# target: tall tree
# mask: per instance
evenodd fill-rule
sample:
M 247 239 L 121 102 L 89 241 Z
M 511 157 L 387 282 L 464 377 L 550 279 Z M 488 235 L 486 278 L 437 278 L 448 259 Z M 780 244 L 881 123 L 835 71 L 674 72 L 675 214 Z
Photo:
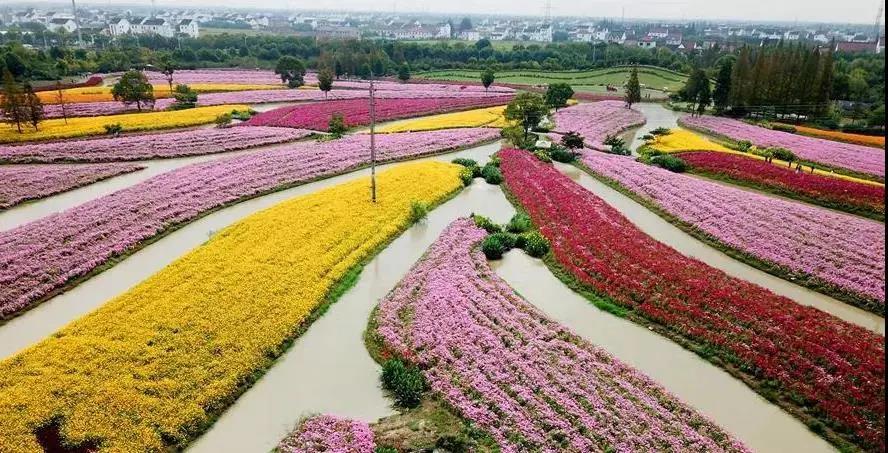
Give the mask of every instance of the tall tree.
M 149 82 L 146 76 L 140 71 L 134 70 L 130 70 L 125 73 L 117 83 L 113 86 L 111 91 L 114 99 L 122 102 L 127 105 L 132 104 L 136 104 L 139 111 L 141 112 L 143 104 L 153 104 L 155 99 L 153 92 L 153 87 Z
M 567 106 L 567 101 L 573 97 L 575 93 L 571 86 L 566 83 L 556 83 L 549 85 L 545 94 L 545 100 L 548 107 L 556 109 Z
M 505 119 L 519 123 L 523 130 L 524 141 L 526 141 L 531 130 L 538 126 L 541 121 L 548 115 L 549 110 L 543 97 L 536 93 L 524 92 L 517 95 L 507 106 L 504 112 Z
M 633 67 L 626 86 L 625 99 L 628 108 L 631 108 L 632 104 L 637 103 L 641 101 L 641 90 L 638 75 L 637 67 Z
M 733 66 L 731 84 L 730 104 L 740 112 L 744 111 L 749 102 L 748 88 L 751 71 L 750 51 L 748 47 L 744 46 L 740 52 L 736 62 Z
M 44 109 L 41 100 L 34 91 L 30 83 L 25 83 L 24 86 L 24 96 L 23 96 L 27 120 L 31 124 L 35 131 L 37 131 L 39 123 L 44 119 Z
M 819 79 L 817 98 L 816 102 L 818 106 L 816 112 L 822 114 L 828 109 L 831 98 L 834 81 L 834 57 L 832 51 L 827 51 L 822 59 L 820 71 L 821 75 Z
M 318 74 L 318 88 L 325 93 L 325 99 L 331 90 L 333 86 L 333 72 L 328 68 L 323 68 Z
M 700 83 L 696 99 L 696 103 L 697 107 L 696 110 L 698 115 L 702 115 L 707 107 L 711 104 L 712 100 L 710 83 L 708 79 L 703 72 L 703 78 Z
M 403 62 L 399 67 L 398 72 L 398 79 L 403 82 L 407 82 L 411 77 L 411 73 L 410 68 L 407 62 Z
M 173 92 L 173 75 L 175 71 L 175 65 L 172 60 L 168 55 L 164 55 L 160 61 L 160 68 L 162 73 L 166 77 L 168 84 L 170 92 Z
M 65 124 L 67 124 L 67 116 L 68 112 L 67 107 L 67 100 L 65 96 L 64 97 L 63 87 L 60 80 L 56 80 L 56 102 L 60 109 L 62 114 L 63 119 Z
M 713 95 L 713 101 L 717 113 L 723 113 L 730 103 L 730 97 L 733 66 L 733 62 L 730 60 L 725 60 L 720 66 L 716 81 L 715 89 Z
M 300 60 L 290 55 L 286 55 L 279 58 L 274 70 L 275 74 L 279 75 L 283 83 L 287 84 L 291 88 L 297 88 L 304 85 L 304 76 L 306 73 L 306 69 L 304 63 Z
M 481 81 L 486 90 L 489 90 L 489 87 L 494 83 L 495 79 L 495 72 L 489 68 L 482 72 L 481 77 Z
M 16 82 L 12 73 L 8 68 L 3 68 L 3 81 L 2 104 L 0 104 L 0 108 L 2 108 L 3 118 L 11 124 L 15 124 L 19 133 L 23 133 L 21 126 L 23 122 L 27 122 L 27 115 L 22 90 Z

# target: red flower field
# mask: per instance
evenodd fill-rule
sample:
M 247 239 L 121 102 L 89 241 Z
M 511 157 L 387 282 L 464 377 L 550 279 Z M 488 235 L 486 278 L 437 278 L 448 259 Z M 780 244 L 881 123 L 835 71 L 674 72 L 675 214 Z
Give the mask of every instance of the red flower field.
M 728 275 L 701 262 L 685 256 L 644 234 L 610 205 L 524 150 L 505 150 L 500 153 L 507 188 L 550 242 L 555 263 L 574 279 L 609 303 L 627 310 L 627 318 L 662 328 L 658 330 L 747 382 L 753 388 L 809 422 L 814 429 L 833 428 L 833 432 L 867 450 L 885 451 L 885 351 L 882 336 Z

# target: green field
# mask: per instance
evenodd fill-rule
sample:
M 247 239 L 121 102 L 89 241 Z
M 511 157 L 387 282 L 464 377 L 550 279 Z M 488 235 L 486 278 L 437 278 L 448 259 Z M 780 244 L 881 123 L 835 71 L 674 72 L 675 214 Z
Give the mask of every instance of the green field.
M 631 67 L 616 67 L 612 68 L 583 71 L 556 71 L 514 70 L 500 71 L 496 73 L 496 82 L 532 85 L 544 85 L 560 82 L 569 83 L 576 91 L 603 92 L 606 85 L 621 87 L 628 78 Z M 668 92 L 678 91 L 686 82 L 688 76 L 664 69 L 649 67 L 639 67 L 639 80 L 643 87 L 651 91 Z M 414 77 L 427 79 L 456 81 L 480 81 L 480 70 L 439 70 L 417 73 Z

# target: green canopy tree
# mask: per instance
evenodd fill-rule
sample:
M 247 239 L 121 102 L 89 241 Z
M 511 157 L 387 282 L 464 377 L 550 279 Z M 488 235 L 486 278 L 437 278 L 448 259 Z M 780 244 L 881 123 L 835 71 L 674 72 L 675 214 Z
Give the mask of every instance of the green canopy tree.
M 2 101 L 0 104 L 4 120 L 11 124 L 15 124 L 19 133 L 22 133 L 21 124 L 27 122 L 27 112 L 21 88 L 16 82 L 12 73 L 8 68 L 3 68 L 3 84 Z
M 24 95 L 23 97 L 26 117 L 28 122 L 31 124 L 35 131 L 37 131 L 39 123 L 45 118 L 44 109 L 41 101 L 33 89 L 30 83 L 26 83 L 24 86 Z
M 306 73 L 306 69 L 304 63 L 299 59 L 289 55 L 286 55 L 279 58 L 274 70 L 275 74 L 279 75 L 283 83 L 287 84 L 291 88 L 297 88 L 304 85 L 304 76 Z
M 543 97 L 535 93 L 525 92 L 517 95 L 507 106 L 504 112 L 505 118 L 518 124 L 522 127 L 524 140 L 526 142 L 530 131 L 537 127 L 540 123 L 549 113 L 549 109 Z
M 162 73 L 166 77 L 170 91 L 173 92 L 173 75 L 175 71 L 175 65 L 169 55 L 163 55 L 160 60 L 160 68 Z
M 399 66 L 398 73 L 398 79 L 403 82 L 407 82 L 411 77 L 411 72 L 408 63 L 404 62 Z
M 729 60 L 723 62 L 719 68 L 719 70 L 716 81 L 715 89 L 713 93 L 713 102 L 717 113 L 721 113 L 728 108 L 730 100 L 731 84 L 731 76 L 733 69 L 733 62 Z
M 489 90 L 489 87 L 494 83 L 495 79 L 495 72 L 489 68 L 482 72 L 481 77 L 481 81 L 486 90 Z
M 120 101 L 127 105 L 132 104 L 136 104 L 140 113 L 144 104 L 153 104 L 155 99 L 153 92 L 153 87 L 149 82 L 146 76 L 140 71 L 134 70 L 130 70 L 125 73 L 117 83 L 113 85 L 111 92 L 114 100 Z
M 641 101 L 641 89 L 638 77 L 637 67 L 634 67 L 630 73 L 629 79 L 626 86 L 625 99 L 628 108 L 631 108 L 632 104 L 637 103 Z
M 331 89 L 332 91 L 334 74 L 330 69 L 326 68 L 321 70 L 318 74 L 318 88 L 325 93 L 325 99 Z
M 566 83 L 557 83 L 553 84 L 550 84 L 545 94 L 545 100 L 548 107 L 556 109 L 567 106 L 567 101 L 573 97 L 574 91 L 570 85 Z

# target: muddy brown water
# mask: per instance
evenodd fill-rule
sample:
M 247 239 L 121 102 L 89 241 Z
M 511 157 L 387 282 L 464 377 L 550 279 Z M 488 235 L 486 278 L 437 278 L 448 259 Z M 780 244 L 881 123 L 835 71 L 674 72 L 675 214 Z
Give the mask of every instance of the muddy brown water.
M 801 422 L 760 396 L 740 381 L 671 341 L 637 324 L 602 311 L 559 281 L 540 260 L 533 259 L 518 251 L 512 251 L 505 255 L 503 260 L 491 263 L 494 271 L 522 296 L 552 319 L 566 326 L 584 338 L 649 376 L 681 400 L 693 407 L 729 432 L 752 449 L 759 452 L 824 452 L 835 451 L 828 443 L 814 434 Z

